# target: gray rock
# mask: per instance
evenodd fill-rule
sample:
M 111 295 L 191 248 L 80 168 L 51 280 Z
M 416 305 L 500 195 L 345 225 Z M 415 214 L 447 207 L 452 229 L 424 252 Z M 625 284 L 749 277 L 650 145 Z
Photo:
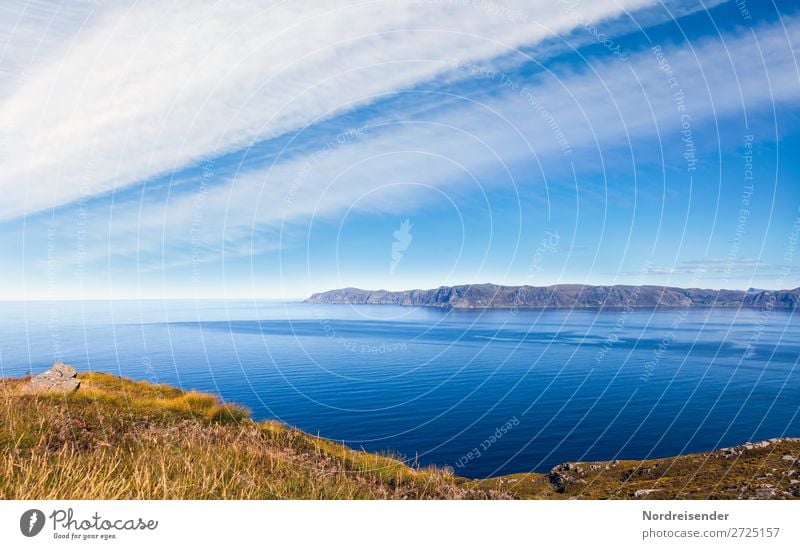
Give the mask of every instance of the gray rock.
M 776 491 L 774 487 L 767 484 L 763 484 L 755 489 L 755 493 L 754 497 L 749 499 L 757 499 L 761 500 L 768 499 L 774 499 L 776 496 Z
M 549 480 L 554 486 L 558 492 L 563 493 L 568 488 L 576 483 L 577 479 L 574 475 L 575 469 L 576 467 L 570 463 L 563 463 L 551 469 L 548 478 Z
M 663 491 L 663 489 L 639 489 L 634 492 L 633 496 L 637 498 L 643 497 L 651 494 Z
M 77 378 L 77 371 L 72 367 L 61 362 L 57 362 L 48 370 L 32 378 L 26 385 L 22 387 L 21 392 L 25 394 L 64 393 L 71 393 L 77 391 L 80 386 L 80 382 Z

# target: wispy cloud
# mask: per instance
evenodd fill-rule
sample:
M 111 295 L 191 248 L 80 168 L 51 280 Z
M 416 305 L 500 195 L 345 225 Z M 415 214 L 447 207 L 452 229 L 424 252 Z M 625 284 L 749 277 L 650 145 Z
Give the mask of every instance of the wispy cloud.
M 17 66 L 29 58 L 32 64 L 7 68 L 20 73 L 2 93 L 0 105 L 0 156 L 3 162 L 1 218 L 9 218 L 100 194 L 295 130 L 320 119 L 374 101 L 376 97 L 412 87 L 452 69 L 450 59 L 484 60 L 575 27 L 574 18 L 557 3 L 510 1 L 503 6 L 531 14 L 530 21 L 511 21 L 503 14 L 471 6 L 455 10 L 449 3 L 401 1 L 367 3 L 324 0 L 309 2 L 163 2 L 147 1 L 114 5 L 89 19 L 87 5 L 63 18 L 58 8 L 29 25 L 30 14 L 23 9 L 18 23 L 3 23 Z M 586 3 L 581 10 L 589 21 L 609 17 L 653 2 L 649 0 L 621 0 Z M 35 38 L 16 29 L 52 25 L 62 39 L 60 47 L 44 56 L 25 54 L 40 47 Z
M 570 159 L 553 134 L 552 118 L 575 151 L 589 151 L 580 158 L 582 170 L 591 165 L 604 170 L 602 155 L 619 147 L 630 148 L 629 142 L 642 135 L 657 136 L 667 163 L 685 168 L 680 141 L 681 114 L 676 108 L 674 92 L 650 49 L 633 52 L 626 63 L 617 59 L 597 60 L 580 70 L 566 66 L 529 78 L 510 72 L 517 89 L 505 87 L 498 76 L 486 80 L 478 93 L 466 95 L 416 94 L 410 109 L 364 117 L 362 126 L 346 128 L 305 146 L 302 151 L 279 155 L 267 165 L 248 169 L 213 184 L 184 185 L 168 189 L 169 195 L 151 190 L 101 207 L 91 218 L 89 250 L 81 259 L 134 255 L 144 263 L 150 258 L 158 265 L 177 261 L 190 262 L 193 250 L 201 246 L 205 257 L 256 253 L 302 242 L 309 220 L 326 219 L 349 209 L 378 212 L 413 206 L 423 200 L 425 188 L 446 189 L 451 196 L 485 190 L 485 186 L 518 186 L 510 171 L 516 165 L 527 165 L 534 159 L 555 158 L 568 169 Z M 686 95 L 685 104 L 694 124 L 742 113 L 800 97 L 791 43 L 800 42 L 800 24 L 796 18 L 786 18 L 781 25 L 764 25 L 755 35 L 745 32 L 689 45 L 663 45 L 662 50 Z M 763 51 L 764 62 L 752 63 L 753 51 Z M 463 59 L 441 59 L 453 67 Z
M 6 0 L 0 4 L 0 101 L 4 100 L 20 87 L 36 66 L 40 66 L 61 55 L 80 34 L 84 29 L 91 27 L 101 14 L 100 4 L 95 0 L 73 0 L 69 2 L 56 2 L 21 0 Z
M 571 147 L 602 155 L 601 151 L 630 146 L 630 141 L 641 135 L 658 136 L 666 164 L 687 169 L 681 142 L 682 114 L 689 114 L 694 125 L 747 111 L 751 114 L 780 102 L 800 99 L 794 56 L 785 34 L 789 32 L 792 42 L 800 41 L 800 20 L 787 18 L 782 24 L 759 28 L 757 43 L 749 32 L 688 46 L 663 46 L 663 51 L 685 94 L 686 112 L 677 110 L 673 90 L 650 49 L 634 53 L 627 64 L 614 60 L 596 62 L 582 70 L 564 68 L 519 84 L 521 88 L 466 98 L 413 119 L 405 113 L 397 113 L 397 122 L 368 127 L 359 137 L 330 149 L 284 158 L 262 168 L 248 170 L 207 191 L 204 201 L 205 234 L 208 238 L 226 240 L 234 233 L 245 234 L 255 225 L 277 226 L 317 217 L 325 218 L 348 209 L 382 211 L 415 203 L 424 187 L 445 188 L 455 195 L 493 185 L 516 185 L 508 170 L 513 164 L 530 163 L 533 158 L 562 158 L 562 164 L 570 165 L 548 119 L 554 119 Z M 195 194 L 176 194 L 167 206 L 144 217 L 130 218 L 131 226 L 155 224 L 174 236 L 195 209 Z M 764 52 L 764 63 L 751 63 L 753 50 Z M 601 169 L 603 160 L 580 159 Z M 502 88 L 500 82 L 487 82 L 486 90 Z M 548 116 L 536 107 L 541 104 Z
M 716 258 L 710 258 L 705 260 L 691 260 L 681 261 L 672 266 L 666 265 L 652 265 L 647 268 L 647 274 L 664 275 L 689 274 L 698 275 L 718 275 L 735 276 L 746 274 L 762 276 L 792 273 L 800 273 L 800 266 L 788 264 L 773 263 L 751 258 L 729 260 Z M 623 273 L 627 274 L 637 274 L 635 273 Z

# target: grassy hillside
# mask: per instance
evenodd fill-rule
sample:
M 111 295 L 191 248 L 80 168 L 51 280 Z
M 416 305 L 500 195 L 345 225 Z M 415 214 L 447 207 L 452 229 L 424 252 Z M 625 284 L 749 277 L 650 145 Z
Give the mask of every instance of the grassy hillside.
M 0 379 L 1 422 L 0 429 L 0 499 L 206 499 L 333 498 L 547 498 L 800 497 L 800 477 L 792 457 L 800 455 L 800 440 L 786 440 L 746 449 L 652 461 L 561 465 L 549 475 L 521 474 L 480 481 L 464 479 L 443 468 L 414 469 L 392 457 L 363 452 L 295 430 L 274 421 L 254 422 L 244 408 L 219 402 L 214 396 L 97 373 L 80 374 L 81 388 L 71 395 L 20 395 L 20 389 L 27 380 Z

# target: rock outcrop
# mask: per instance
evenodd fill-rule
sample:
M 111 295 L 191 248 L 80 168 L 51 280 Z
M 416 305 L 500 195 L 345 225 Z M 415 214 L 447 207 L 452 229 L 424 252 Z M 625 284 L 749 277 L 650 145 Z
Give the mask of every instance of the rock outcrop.
M 766 448 L 784 442 L 789 442 L 796 443 L 800 442 L 800 438 L 796 437 L 779 437 L 757 442 L 747 442 L 737 446 L 719 449 L 711 453 L 711 456 L 717 458 L 731 459 L 738 458 L 754 451 Z M 790 455 L 784 455 L 782 461 L 793 461 L 798 459 Z
M 71 393 L 77 390 L 80 386 L 80 380 L 77 379 L 77 372 L 75 368 L 58 361 L 48 370 L 32 378 L 27 384 L 22 387 L 21 392 L 25 394 L 60 393 Z
M 514 475 L 519 481 L 513 485 L 504 484 L 503 488 L 518 497 L 539 497 L 555 494 L 563 498 L 596 499 L 610 498 L 615 499 L 800 499 L 800 438 L 781 437 L 757 442 L 748 442 L 737 446 L 701 453 L 664 458 L 599 462 L 567 462 L 559 464 L 543 475 L 536 474 Z M 498 479 L 483 480 L 484 487 L 499 488 Z

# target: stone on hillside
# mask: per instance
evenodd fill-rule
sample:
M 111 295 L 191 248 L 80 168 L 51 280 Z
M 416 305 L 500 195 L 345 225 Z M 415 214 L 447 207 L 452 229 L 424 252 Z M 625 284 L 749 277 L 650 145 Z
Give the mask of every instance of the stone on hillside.
M 767 484 L 763 484 L 758 486 L 755 490 L 755 496 L 748 499 L 757 499 L 761 500 L 770 499 L 774 499 L 776 496 L 776 492 L 775 488 L 771 485 Z
M 639 489 L 634 492 L 633 496 L 637 498 L 638 498 L 646 496 L 663 491 L 663 489 Z
M 80 385 L 80 381 L 76 378 L 77 372 L 73 367 L 60 362 L 57 362 L 48 370 L 34 377 L 21 389 L 22 393 L 32 394 L 51 393 L 70 393 L 76 391 Z

